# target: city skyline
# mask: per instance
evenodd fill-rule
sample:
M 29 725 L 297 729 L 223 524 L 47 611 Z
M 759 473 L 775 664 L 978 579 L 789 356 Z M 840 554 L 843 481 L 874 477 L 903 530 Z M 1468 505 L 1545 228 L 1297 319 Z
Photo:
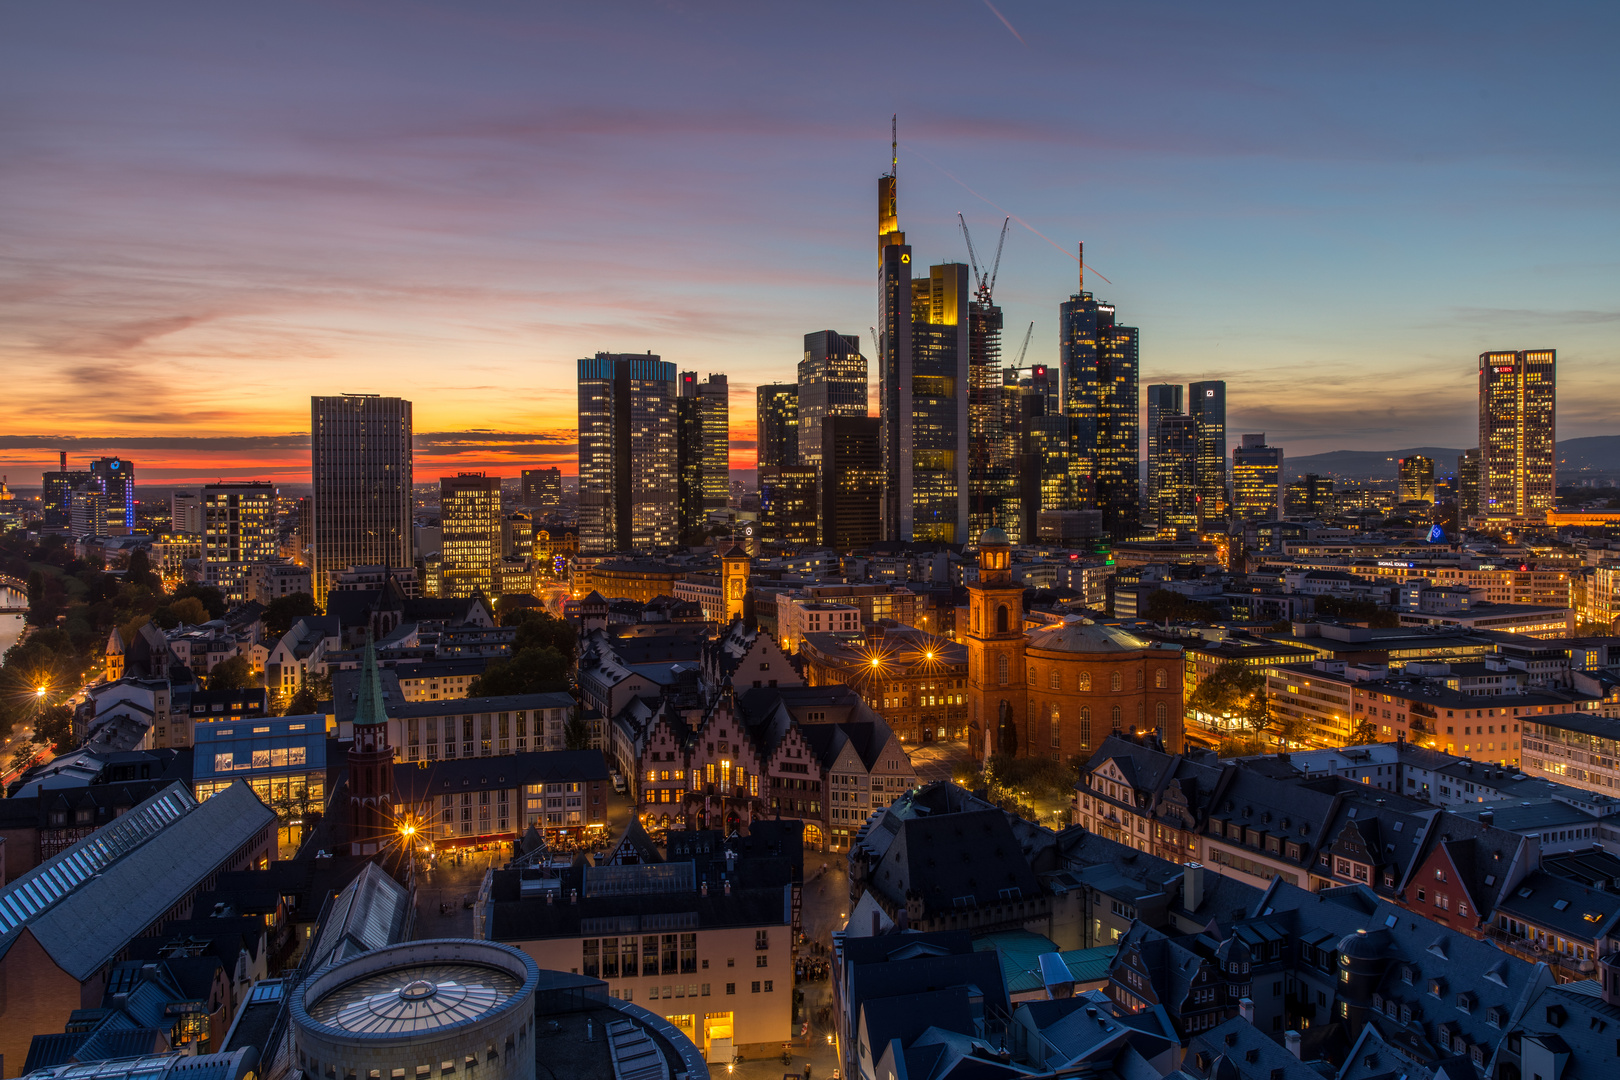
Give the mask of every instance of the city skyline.
M 1108 14 L 1120 41 L 1146 42 L 1075 70 L 1060 43 L 1085 25 L 1085 13 L 1007 8 L 1020 42 L 985 8 L 941 10 L 927 32 L 1008 75 L 947 88 L 922 78 L 927 60 L 894 60 L 856 90 L 794 72 L 781 54 L 831 56 L 839 71 L 867 69 L 875 43 L 828 49 L 839 20 L 784 12 L 735 18 L 661 11 L 632 27 L 588 11 L 546 19 L 512 9 L 206 14 L 109 12 L 84 34 L 68 8 L 11 11 L 0 48 L 15 109 L 7 131 L 0 282 L 11 308 L 0 359 L 15 374 L 0 471 L 29 487 L 63 447 L 76 459 L 125 455 L 152 485 L 253 478 L 297 483 L 305 459 L 304 399 L 346 391 L 400 394 L 418 401 L 422 476 L 574 463 L 572 365 L 597 351 L 658 352 L 683 370 L 726 371 L 732 396 L 731 467 L 753 467 L 753 388 L 791 378 L 805 332 L 871 324 L 870 184 L 888 166 L 887 116 L 898 111 L 906 225 L 921 266 L 966 259 L 955 212 L 986 236 L 1014 213 L 996 296 L 1010 329 L 1036 322 L 1030 360 L 1057 362 L 1056 304 L 1074 290 L 1073 244 L 1084 239 L 1102 291 L 1142 329 L 1142 382 L 1226 381 L 1229 432 L 1262 431 L 1293 456 L 1346 447 L 1472 446 L 1474 357 L 1485 350 L 1557 347 L 1570 395 L 1560 409 L 1560 437 L 1601 434 L 1620 390 L 1614 335 L 1615 146 L 1579 103 L 1612 99 L 1616 75 L 1589 50 L 1607 34 L 1543 20 L 1530 33 L 1480 7 L 1462 23 L 1391 8 L 1218 19 L 1192 9 Z M 589 100 L 570 89 L 579 55 L 646 70 L 617 90 L 603 77 Z M 369 46 L 353 70 L 302 41 Z M 1521 84 L 1487 75 L 1507 63 L 1543 74 Z M 432 61 L 430 105 L 405 78 Z M 762 82 L 776 92 L 738 108 L 741 83 Z M 216 86 L 216 61 L 238 65 L 238 84 Z M 1345 297 L 1376 294 L 1378 318 Z M 668 92 L 655 108 L 641 91 L 656 81 Z M 627 175 L 657 159 L 656 181 Z

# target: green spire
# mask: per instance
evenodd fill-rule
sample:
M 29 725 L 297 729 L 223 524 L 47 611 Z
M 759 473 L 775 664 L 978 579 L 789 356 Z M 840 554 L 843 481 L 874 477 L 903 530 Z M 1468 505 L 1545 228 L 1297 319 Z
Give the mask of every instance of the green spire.
M 363 659 L 360 692 L 354 719 L 355 725 L 384 725 L 388 722 L 374 644 L 368 632 Z

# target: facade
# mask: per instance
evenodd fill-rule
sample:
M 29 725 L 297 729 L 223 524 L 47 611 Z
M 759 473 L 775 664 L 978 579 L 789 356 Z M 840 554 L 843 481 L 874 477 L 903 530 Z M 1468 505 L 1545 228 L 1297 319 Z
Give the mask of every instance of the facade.
M 443 698 L 392 703 L 387 708 L 388 745 L 403 748 L 403 760 L 409 763 L 498 756 L 564 748 L 563 732 L 576 704 L 568 694 L 557 692 L 472 698 L 448 695 Z
M 754 866 L 754 859 L 738 858 L 729 870 L 721 851 L 719 857 L 572 868 L 531 888 L 518 870 L 495 870 L 488 896 L 478 910 L 488 938 L 518 947 L 541 966 L 603 981 L 616 1003 L 644 1008 L 684 1034 L 707 1058 L 728 1062 L 745 1047 L 749 1058 L 776 1053 L 791 1036 L 794 988 L 794 885 L 788 859 L 764 860 L 778 865 Z
M 1022 586 L 1013 585 L 1008 567 L 1010 551 L 1005 536 L 992 529 L 980 539 L 980 581 L 969 586 L 967 640 L 972 732 L 980 755 L 1053 756 L 1061 760 L 1090 755 L 1107 735 L 1117 732 L 1155 733 L 1175 752 L 1183 742 L 1182 694 L 1184 661 L 1179 646 L 1145 640 L 1120 629 L 1072 615 L 1061 623 L 1024 631 L 1021 618 Z
M 1479 513 L 1487 519 L 1538 519 L 1554 508 L 1556 479 L 1555 424 L 1556 350 L 1482 353 L 1479 357 Z
M 841 553 L 866 549 L 881 539 L 884 476 L 880 448 L 880 419 L 862 414 L 825 416 L 821 424 L 822 449 L 817 504 L 817 537 L 820 544 Z
M 441 555 L 439 596 L 453 598 L 470 597 L 476 592 L 491 596 L 497 593 L 496 569 L 503 556 L 503 529 L 499 478 L 479 472 L 440 478 Z
M 1433 504 L 1436 500 L 1434 461 L 1422 455 L 1413 455 L 1398 460 L 1398 501 L 1404 503 L 1422 503 Z
M 608 798 L 611 789 L 608 768 L 599 750 L 527 751 L 491 759 L 465 758 L 393 765 L 399 815 L 416 825 L 418 835 L 440 849 L 515 840 L 531 828 L 551 838 L 576 837 L 605 828 Z
M 910 248 L 897 224 L 897 175 L 893 171 L 879 180 L 879 312 L 878 343 L 880 443 L 884 475 L 883 536 L 890 540 L 963 544 L 968 538 L 967 509 L 968 477 L 969 297 L 968 266 L 953 263 L 932 267 L 927 277 L 913 280 Z
M 1187 415 L 1161 416 L 1156 437 L 1157 460 L 1149 470 L 1156 483 L 1148 522 L 1154 529 L 1178 534 L 1198 530 L 1202 524 L 1205 505 L 1200 483 L 1200 464 L 1201 428 L 1197 419 Z
M 816 546 L 818 540 L 818 468 L 806 466 L 789 466 L 775 469 L 760 480 L 760 509 L 766 541 L 796 547 Z
M 1462 451 L 1458 461 L 1458 523 L 1465 525 L 1471 520 L 1479 515 L 1480 471 L 1480 452 L 1478 447 Z
M 207 484 L 202 490 L 202 540 L 206 582 L 222 591 L 229 603 L 240 603 L 250 598 L 253 577 L 258 566 L 278 560 L 277 490 L 271 482 L 259 482 Z
M 535 992 L 540 976 L 535 962 L 518 949 L 492 942 L 463 939 L 427 939 L 371 949 L 322 968 L 315 977 L 291 991 L 291 1033 L 296 1066 L 309 1076 L 360 1077 L 401 1073 L 400 1062 L 432 1062 L 421 1067 L 435 1076 L 465 1080 L 534 1080 L 537 1055 Z
M 696 372 L 684 372 L 679 375 L 677 409 L 677 450 L 678 460 L 677 497 L 681 534 L 685 534 L 702 529 L 709 511 L 724 508 L 729 498 L 729 408 L 726 375 L 711 373 L 706 381 L 699 381 Z
M 135 467 L 132 461 L 116 457 L 104 457 L 91 462 L 91 480 L 104 497 L 105 528 L 96 531 L 95 535 L 121 536 L 130 534 L 135 528 Z
M 1243 435 L 1241 445 L 1233 451 L 1232 482 L 1234 516 L 1242 520 L 1279 520 L 1283 515 L 1282 492 L 1283 448 L 1266 446 L 1264 433 Z
M 1160 456 L 1159 425 L 1163 419 L 1184 415 L 1184 387 L 1179 384 L 1152 384 L 1144 388 L 1145 406 L 1145 422 L 1144 427 L 1147 470 L 1144 504 L 1149 521 L 1158 521 L 1158 473 Z
M 763 384 L 756 388 L 757 465 L 760 480 L 774 470 L 799 464 L 799 389 L 797 384 Z
M 404 399 L 364 394 L 312 397 L 312 507 L 311 518 L 312 572 L 316 603 L 324 607 L 331 574 L 356 565 L 414 566 L 412 535 L 412 404 Z
M 1620 797 L 1620 720 L 1587 712 L 1558 715 L 1526 715 L 1523 719 L 1519 767 L 1526 773 L 1601 794 Z
M 1084 289 L 1082 264 L 1081 290 L 1060 306 L 1060 390 L 1063 412 L 1070 422 L 1072 453 L 1088 455 L 1093 483 L 1092 503 L 1082 507 L 1101 510 L 1104 530 L 1117 540 L 1133 537 L 1140 524 L 1139 437 L 1139 331 L 1117 323 L 1115 306 L 1100 302 Z
M 868 360 L 861 352 L 859 335 L 848 335 L 827 330 L 805 334 L 803 356 L 798 366 L 797 403 L 797 458 L 780 465 L 800 464 L 814 467 L 823 464 L 825 437 L 823 423 L 830 417 L 866 417 L 868 409 Z
M 676 544 L 679 522 L 678 474 L 680 465 L 675 366 L 652 355 L 598 353 L 594 358 L 579 360 L 579 541 L 581 554 L 598 555 L 616 551 L 643 551 Z
M 251 567 L 251 572 L 248 577 L 248 591 L 246 599 L 267 605 L 277 598 L 300 593 L 313 596 L 312 578 L 308 567 L 290 563 L 261 563 Z
M 199 493 L 195 491 L 176 491 L 171 494 L 170 503 L 170 533 L 201 536 L 203 530 L 202 501 Z
M 554 466 L 546 469 L 526 469 L 521 472 L 520 502 L 524 506 L 535 509 L 555 509 L 561 505 L 562 485 L 560 469 Z
M 1188 389 L 1188 413 L 1197 422 L 1197 481 L 1203 518 L 1212 520 L 1225 517 L 1229 508 L 1226 479 L 1226 383 L 1218 380 L 1190 383 Z
M 65 450 L 61 455 L 60 469 L 56 471 L 47 471 L 42 474 L 42 500 L 44 512 L 43 524 L 47 528 L 64 529 L 70 527 L 71 515 L 72 492 L 91 482 L 92 476 L 89 470 L 68 470 Z M 98 521 L 105 522 L 104 511 Z
M 968 519 L 969 536 L 977 535 L 987 528 L 1000 523 L 1003 514 L 1018 517 L 1018 507 L 1008 497 L 1016 494 L 1016 478 L 1011 468 L 1015 463 L 1006 456 L 1002 433 L 1002 387 L 1004 375 L 1001 365 L 1002 308 L 993 303 L 991 274 L 974 270 L 979 275 L 969 309 L 968 452 L 969 456 Z
M 246 782 L 265 805 L 277 814 L 277 847 L 281 858 L 293 858 L 305 834 L 310 815 L 322 813 L 326 800 L 326 727 L 324 714 L 298 716 L 245 718 L 235 722 L 209 722 L 196 725 L 193 782 L 198 800 L 206 800 L 239 780 Z
M 881 636 L 868 637 L 859 633 L 857 610 L 837 605 L 813 604 L 794 609 L 803 620 L 822 619 L 832 627 L 807 631 L 798 644 L 809 686 L 850 685 L 905 743 L 965 738 L 968 734 L 967 679 L 967 651 L 963 646 L 912 628 L 885 628 Z M 852 627 L 840 633 L 839 625 Z

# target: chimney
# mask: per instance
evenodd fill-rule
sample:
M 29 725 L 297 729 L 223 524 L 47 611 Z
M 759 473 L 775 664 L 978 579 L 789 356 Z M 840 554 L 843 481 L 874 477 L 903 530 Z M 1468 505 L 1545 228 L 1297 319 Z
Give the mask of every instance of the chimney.
M 577 904 L 578 900 L 578 894 L 577 890 L 570 890 L 570 904 Z
M 67 471 L 67 453 L 65 450 L 60 452 L 60 471 L 65 472 Z
M 1494 820 L 1494 811 L 1486 810 L 1480 813 L 1478 819 L 1482 825 L 1489 827 L 1493 826 Z
M 1184 866 L 1183 881 L 1183 902 L 1184 910 L 1194 912 L 1203 904 L 1204 868 L 1199 862 L 1189 862 Z
M 1254 1022 L 1254 1003 L 1252 999 L 1247 996 L 1239 1000 L 1239 1014 L 1241 1018 L 1252 1025 Z
M 731 883 L 728 879 L 724 883 L 724 895 L 729 896 L 731 893 Z
M 1285 1048 L 1297 1059 L 1302 1059 L 1301 1036 L 1298 1031 L 1290 1030 L 1284 1033 Z
M 700 884 L 700 896 L 706 897 L 708 894 L 708 889 L 707 882 L 705 881 Z

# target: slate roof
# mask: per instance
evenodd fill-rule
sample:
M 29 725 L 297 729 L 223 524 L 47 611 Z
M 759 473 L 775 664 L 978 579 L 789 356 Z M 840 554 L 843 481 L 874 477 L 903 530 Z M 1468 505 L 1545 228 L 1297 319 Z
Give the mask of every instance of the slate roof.
M 992 906 L 1004 901 L 1006 891 L 1016 889 L 1021 897 L 1029 900 L 1040 895 L 1040 885 L 1002 810 L 989 809 L 906 819 L 881 859 L 868 871 L 868 885 L 902 904 L 912 893 L 921 899 L 926 918 L 964 906 Z
M 1569 1050 L 1569 1058 L 1558 1080 L 1599 1080 L 1613 1075 L 1616 1060 L 1620 1055 L 1620 1006 L 1605 1003 L 1595 982 L 1577 982 L 1548 987 L 1531 1003 L 1517 1029 L 1525 1040 L 1534 1039 L 1554 1049 L 1555 1038 Z
M 167 805 L 166 822 L 133 841 L 135 846 L 103 862 L 95 876 L 80 879 L 55 902 L 0 937 L 0 956 L 24 933 L 31 933 L 61 969 L 82 982 L 119 953 L 134 938 L 159 921 L 170 908 L 194 891 L 275 818 L 245 782 L 236 782 L 199 805 L 181 783 L 175 783 L 130 811 L 121 821 L 94 834 L 12 882 L 0 895 L 0 900 L 39 878 L 51 877 L 55 868 L 84 860 L 90 852 L 105 852 L 119 823 L 140 820 L 145 810 Z
M 1620 925 L 1620 895 L 1592 888 L 1574 880 L 1538 870 L 1525 876 L 1514 888 L 1503 895 L 1495 911 L 1581 941 L 1594 941 L 1613 936 Z
M 601 752 L 596 750 L 559 750 L 426 762 L 397 762 L 393 767 L 396 788 L 406 800 L 418 801 L 451 791 L 510 789 L 522 785 L 552 782 L 576 782 L 607 781 L 610 774 Z
M 1321 1075 L 1247 1020 L 1237 1017 L 1194 1037 L 1188 1046 L 1182 1070 L 1196 1077 L 1212 1076 L 1219 1071 L 1219 1059 L 1226 1058 L 1235 1066 L 1240 1076 L 1278 1080 L 1322 1080 Z M 1198 1064 L 1202 1053 L 1210 1062 L 1210 1068 L 1202 1069 Z

